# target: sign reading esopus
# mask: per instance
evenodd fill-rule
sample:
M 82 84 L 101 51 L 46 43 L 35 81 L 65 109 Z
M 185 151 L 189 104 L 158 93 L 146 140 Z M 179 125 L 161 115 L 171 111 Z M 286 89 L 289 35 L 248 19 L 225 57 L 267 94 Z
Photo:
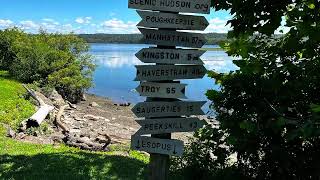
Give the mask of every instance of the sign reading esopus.
M 182 156 L 183 152 L 184 145 L 183 141 L 177 140 L 162 139 L 146 137 L 144 136 L 132 136 L 131 139 L 131 149 L 142 151 L 145 151 L 151 153 L 165 154 L 169 155 L 178 156 Z
M 140 23 L 137 26 L 143 27 L 156 28 L 179 29 L 184 30 L 204 30 L 208 27 L 209 23 L 204 16 L 194 16 L 177 14 L 167 13 L 154 12 L 144 11 L 137 11 L 139 15 L 140 15 L 142 19 Z
M 162 11 L 173 12 L 177 12 L 196 13 L 209 14 L 210 12 L 211 0 L 129 0 L 128 5 L 128 7 L 134 9 L 151 10 Z

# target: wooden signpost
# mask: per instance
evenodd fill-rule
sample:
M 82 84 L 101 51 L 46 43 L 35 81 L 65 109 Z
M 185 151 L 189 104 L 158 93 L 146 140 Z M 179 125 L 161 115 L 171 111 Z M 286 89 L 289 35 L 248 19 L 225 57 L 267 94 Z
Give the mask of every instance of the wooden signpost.
M 172 133 L 175 132 L 192 132 L 197 130 L 201 128 L 205 125 L 204 121 L 202 121 L 198 118 L 172 118 L 164 119 L 166 118 L 162 119 L 152 119 L 140 120 L 136 120 L 139 125 L 141 125 L 141 128 L 137 131 L 135 135 L 154 134 Z
M 209 23 L 204 16 L 195 16 L 176 14 L 168 13 L 164 13 L 145 11 L 137 11 L 138 15 L 139 14 L 142 19 L 140 23 L 136 26 L 142 27 L 161 28 L 173 29 L 188 30 L 204 30 L 208 27 Z
M 167 180 L 169 169 L 169 156 L 182 156 L 184 146 L 182 141 L 171 139 L 171 133 L 178 132 L 193 132 L 204 126 L 205 122 L 196 117 L 188 117 L 196 115 L 202 115 L 205 113 L 200 109 L 206 102 L 198 101 L 182 101 L 179 99 L 186 99 L 185 92 L 186 88 L 186 84 L 182 84 L 176 80 L 201 78 L 206 74 L 206 70 L 200 58 L 206 51 L 195 49 L 183 49 L 175 47 L 200 48 L 207 42 L 204 35 L 199 33 L 182 32 L 178 30 L 204 30 L 209 24 L 205 17 L 180 14 L 178 13 L 193 13 L 210 14 L 211 0 L 128 0 L 128 7 L 134 9 L 149 11 L 137 11 L 142 19 L 138 26 L 140 31 L 143 35 L 145 44 L 157 45 L 157 47 L 144 48 L 136 54 L 136 57 L 144 63 L 155 63 L 155 65 L 144 65 L 136 66 L 137 70 L 137 74 L 135 80 L 142 82 L 136 89 L 141 96 L 147 97 L 146 102 L 141 102 L 135 105 L 132 110 L 137 117 L 145 119 L 136 120 L 142 127 L 131 137 L 131 148 L 135 150 L 144 151 L 150 153 L 150 171 L 149 180 Z M 142 136 L 150 134 L 152 137 Z
M 202 60 L 200 58 L 205 52 L 206 51 L 198 50 L 177 49 L 170 49 L 150 48 L 144 48 L 137 53 L 136 56 L 139 60 L 145 63 L 150 63 L 171 64 L 185 64 L 198 65 L 202 65 L 204 64 Z
M 131 148 L 135 150 L 144 151 L 151 153 L 166 154 L 166 155 L 181 156 L 183 153 L 183 142 L 179 140 L 171 140 L 163 139 L 153 138 L 142 136 L 132 136 L 131 144 Z
M 160 81 L 167 80 L 186 79 L 199 79 L 203 78 L 207 71 L 205 67 L 201 65 L 138 65 L 136 66 L 137 70 L 137 75 L 135 81 Z
M 201 109 L 201 107 L 207 102 L 203 101 L 177 101 L 171 102 L 159 101 L 156 101 L 152 102 L 141 102 L 135 105 L 132 110 L 134 114 L 138 117 L 163 117 L 182 116 L 199 115 L 203 115 L 204 113 Z
M 142 96 L 149 97 L 168 98 L 177 98 L 186 99 L 185 92 L 185 90 L 186 84 L 170 83 L 156 83 L 146 82 L 142 82 L 136 89 L 138 93 Z
M 207 40 L 206 40 L 204 35 L 199 33 L 193 33 L 181 32 L 166 30 L 157 30 L 149 29 L 139 28 L 139 31 L 143 34 L 144 38 L 144 42 L 147 44 L 154 44 L 164 46 L 180 46 L 185 47 L 200 48 L 204 45 L 206 44 Z

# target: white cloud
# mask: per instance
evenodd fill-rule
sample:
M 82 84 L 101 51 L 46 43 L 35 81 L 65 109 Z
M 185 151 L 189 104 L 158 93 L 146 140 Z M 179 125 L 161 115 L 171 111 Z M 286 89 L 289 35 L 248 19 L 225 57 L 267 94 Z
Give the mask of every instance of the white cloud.
M 92 19 L 92 17 L 79 17 L 74 21 L 80 24 L 90 24 L 90 23 Z
M 39 29 L 40 27 L 40 25 L 30 20 L 25 20 L 27 21 L 20 21 L 20 27 L 24 30 L 26 30 L 32 33 L 36 33 Z
M 137 33 L 139 32 L 137 28 L 136 27 L 137 22 L 133 22 L 131 21 L 125 22 L 116 18 L 112 18 L 114 19 L 104 21 L 101 25 L 102 29 L 98 30 L 101 31 L 99 32 L 104 31 L 108 33 Z
M 218 33 L 226 33 L 231 30 L 231 26 L 227 24 L 228 19 L 224 19 L 218 18 L 217 17 L 209 20 L 209 25 L 205 31 L 207 33 L 211 33 L 213 32 Z
M 13 21 L 9 20 L 6 20 L 0 19 L 0 28 L 8 28 L 12 26 L 13 26 L 14 22 L 13 24 Z

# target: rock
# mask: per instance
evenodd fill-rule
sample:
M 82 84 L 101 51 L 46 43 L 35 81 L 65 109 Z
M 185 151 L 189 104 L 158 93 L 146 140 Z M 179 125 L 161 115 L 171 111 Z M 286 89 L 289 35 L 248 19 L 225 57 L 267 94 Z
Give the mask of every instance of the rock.
M 81 98 L 81 101 L 87 101 L 86 95 L 84 93 Z
M 100 107 L 99 104 L 98 104 L 95 102 L 91 102 L 89 105 L 89 106 L 94 107 Z
M 59 107 L 64 105 L 65 103 L 65 102 L 61 95 L 55 90 L 54 90 L 50 93 L 48 98 L 52 101 L 54 106 Z
M 14 132 L 10 127 L 8 127 L 7 132 L 7 137 L 11 138 L 15 138 L 16 136 L 15 130 Z

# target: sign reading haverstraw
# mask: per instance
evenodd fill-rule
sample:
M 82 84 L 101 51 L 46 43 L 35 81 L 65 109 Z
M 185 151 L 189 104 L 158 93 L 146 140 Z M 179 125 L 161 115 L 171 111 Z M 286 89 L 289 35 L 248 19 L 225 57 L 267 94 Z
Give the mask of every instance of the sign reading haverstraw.
M 136 121 L 141 127 L 137 132 L 135 135 L 152 134 L 172 133 L 175 132 L 192 132 L 197 130 L 201 128 L 205 125 L 204 121 L 200 121 L 200 119 L 198 118 L 172 118 L 168 119 L 156 119 L 136 120 Z
M 133 9 L 152 10 L 160 11 L 175 12 L 199 13 L 208 14 L 210 13 L 210 10 L 211 0 L 129 0 L 128 7 Z
M 153 44 L 165 46 L 180 46 L 185 47 L 200 48 L 204 45 L 206 44 L 207 40 L 206 40 L 204 35 L 199 33 L 195 33 L 179 32 L 167 30 L 155 30 L 149 29 L 139 28 L 140 32 L 143 34 L 144 38 L 144 42 L 147 44 Z
M 185 79 L 196 79 L 203 78 L 207 71 L 205 67 L 201 65 L 138 65 L 136 66 L 137 70 L 137 75 L 135 80 L 138 81 L 155 81 L 166 80 Z
M 145 151 L 151 153 L 165 154 L 169 155 L 178 156 L 182 156 L 184 147 L 183 141 L 177 140 L 162 139 L 146 137 L 144 136 L 132 136 L 131 139 L 131 149 L 142 151 Z
M 176 29 L 187 30 L 205 30 L 208 26 L 209 24 L 205 17 L 201 16 L 194 16 L 177 14 L 167 13 L 152 12 L 146 11 L 137 11 L 139 15 L 140 15 L 142 19 L 140 23 L 137 26 L 143 27 L 158 28 Z
M 199 58 L 206 52 L 201 50 L 174 49 L 170 49 L 150 48 L 144 48 L 137 53 L 136 56 L 138 59 L 145 63 L 151 63 L 172 64 L 185 64 L 202 65 L 204 64 L 202 60 Z
M 136 89 L 142 97 L 143 96 L 150 97 L 169 98 L 181 98 L 186 99 L 185 92 L 185 90 L 186 84 L 172 83 L 156 83 L 146 82 L 142 82 Z
M 178 116 L 203 115 L 204 113 L 201 109 L 201 107 L 207 102 L 203 101 L 177 101 L 173 102 L 155 101 L 153 102 L 141 102 L 135 105 L 132 110 L 134 114 L 138 117 L 163 117 Z

